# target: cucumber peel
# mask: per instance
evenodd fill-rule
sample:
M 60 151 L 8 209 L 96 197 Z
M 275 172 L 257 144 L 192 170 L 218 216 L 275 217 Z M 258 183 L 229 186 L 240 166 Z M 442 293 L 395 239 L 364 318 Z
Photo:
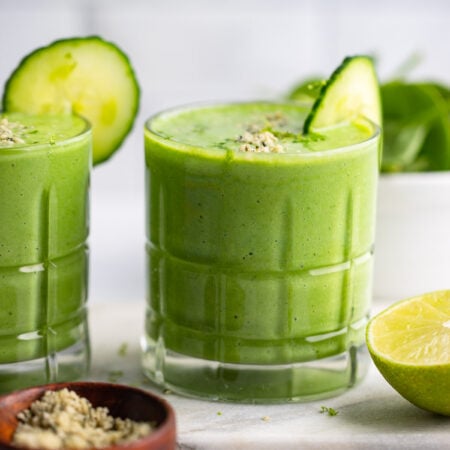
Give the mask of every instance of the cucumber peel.
M 341 65 L 334 71 L 329 79 L 323 86 L 304 124 L 303 132 L 307 134 L 319 129 L 333 126 L 346 121 L 350 121 L 358 116 L 363 116 L 371 120 L 378 125 L 382 125 L 382 117 L 379 85 L 371 57 L 358 55 L 345 58 Z
M 3 109 L 8 112 L 20 112 L 32 114 L 76 114 L 84 117 L 91 122 L 93 133 L 93 164 L 98 164 L 110 158 L 120 146 L 132 128 L 139 108 L 140 89 L 132 66 L 126 54 L 114 44 L 96 36 L 90 36 L 58 40 L 45 47 L 38 48 L 23 59 L 7 80 L 3 96 Z

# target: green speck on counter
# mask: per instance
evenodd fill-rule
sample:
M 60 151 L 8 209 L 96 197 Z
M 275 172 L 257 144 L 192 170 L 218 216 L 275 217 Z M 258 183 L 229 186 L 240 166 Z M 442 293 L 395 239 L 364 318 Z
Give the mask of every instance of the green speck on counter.
M 220 412 L 219 410 L 217 413 L 217 416 L 221 416 L 222 414 L 221 410 Z
M 113 383 L 116 382 L 124 375 L 123 371 L 119 370 L 112 370 L 108 372 L 108 381 Z
M 339 412 L 333 408 L 324 406 L 321 406 L 320 414 L 326 413 L 330 416 L 335 416 L 339 414 Z
M 118 349 L 118 355 L 123 357 L 127 355 L 128 351 L 128 344 L 127 342 L 123 342 Z

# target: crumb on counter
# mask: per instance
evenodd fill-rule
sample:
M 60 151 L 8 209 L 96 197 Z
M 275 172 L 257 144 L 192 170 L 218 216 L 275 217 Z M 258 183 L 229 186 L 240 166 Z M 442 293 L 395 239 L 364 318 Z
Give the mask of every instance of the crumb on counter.
M 12 440 L 12 444 L 26 447 L 53 450 L 67 448 L 77 449 L 106 447 L 116 444 L 128 443 L 150 434 L 153 426 L 147 422 L 136 422 L 129 419 L 116 418 L 110 415 L 107 407 L 94 408 L 88 400 L 65 388 L 59 391 L 48 391 L 38 400 L 34 401 L 28 409 L 22 411 L 17 415 L 18 425 Z
M 124 376 L 124 372 L 121 370 L 110 370 L 108 373 L 108 381 L 112 383 L 114 383 Z
M 330 416 L 335 416 L 339 414 L 339 411 L 338 411 L 331 407 L 321 406 L 320 412 L 321 414 L 326 413 Z
M 128 344 L 127 342 L 123 342 L 119 347 L 117 352 L 119 356 L 123 357 L 127 355 L 128 351 Z

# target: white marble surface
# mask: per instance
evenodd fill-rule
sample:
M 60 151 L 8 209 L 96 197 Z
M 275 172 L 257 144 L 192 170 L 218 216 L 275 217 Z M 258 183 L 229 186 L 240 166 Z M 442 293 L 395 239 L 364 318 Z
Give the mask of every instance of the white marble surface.
M 450 449 L 450 419 L 430 414 L 415 407 L 398 395 L 384 380 L 372 365 L 364 382 L 341 396 L 321 401 L 301 404 L 263 405 L 243 405 L 209 402 L 180 397 L 174 394 L 164 394 L 156 387 L 144 379 L 140 369 L 139 341 L 144 321 L 144 302 L 133 301 L 128 303 L 124 302 L 93 304 L 90 310 L 91 337 L 93 349 L 91 379 L 137 385 L 165 396 L 176 411 L 179 449 L 218 450 L 230 450 L 247 449 L 255 450 L 302 449 L 430 449 L 443 450 Z M 338 415 L 332 416 L 319 413 L 322 405 L 338 410 Z

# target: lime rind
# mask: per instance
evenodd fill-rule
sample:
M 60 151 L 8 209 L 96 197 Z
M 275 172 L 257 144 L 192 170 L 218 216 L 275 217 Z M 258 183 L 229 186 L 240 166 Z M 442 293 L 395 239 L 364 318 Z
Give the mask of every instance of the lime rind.
M 345 121 L 350 121 L 356 116 L 361 115 L 366 117 L 378 125 L 382 124 L 381 105 L 379 86 L 373 63 L 370 57 L 362 55 L 346 57 L 342 63 L 332 74 L 327 82 L 323 85 L 317 98 L 308 116 L 305 121 L 303 130 L 306 135 L 314 130 L 333 126 Z
M 387 382 L 404 398 L 419 408 L 450 417 L 450 369 L 448 364 L 427 366 L 418 366 L 403 364 L 395 364 L 390 361 L 375 354 L 371 354 L 373 360 L 376 366 Z
M 123 143 L 132 128 L 139 109 L 140 99 L 140 88 L 130 60 L 126 54 L 113 43 L 104 40 L 98 36 L 64 38 L 53 42 L 47 46 L 38 48 L 23 58 L 6 82 L 2 100 L 5 111 L 40 114 L 51 113 L 71 113 L 83 116 L 91 122 L 93 130 L 93 163 L 98 164 L 110 158 Z

